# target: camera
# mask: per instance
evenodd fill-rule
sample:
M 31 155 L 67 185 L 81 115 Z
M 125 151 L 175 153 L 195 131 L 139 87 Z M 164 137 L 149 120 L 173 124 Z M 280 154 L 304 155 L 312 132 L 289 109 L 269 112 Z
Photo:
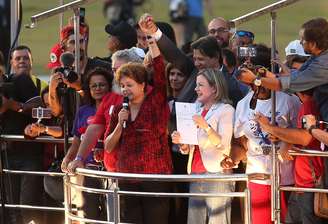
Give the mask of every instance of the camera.
M 58 72 L 62 73 L 65 79 L 69 81 L 67 82 L 73 83 L 78 80 L 78 76 L 76 72 L 70 67 L 59 67 L 55 69 L 55 72 Z
M 10 82 L 10 78 L 8 78 L 5 74 L 0 82 L 0 106 L 1 108 L 3 104 L 2 100 L 2 96 L 8 97 L 12 95 L 13 95 L 14 89 L 14 83 L 12 82 Z M 13 75 L 8 76 L 10 77 Z
M 242 46 L 238 47 L 237 56 L 240 58 L 255 57 L 257 56 L 257 51 L 255 47 L 251 46 L 245 47 L 240 47 Z
M 47 108 L 37 107 L 39 108 L 33 108 L 32 111 L 32 118 L 35 118 L 39 120 L 44 119 L 50 119 L 52 118 L 52 114 L 51 109 Z

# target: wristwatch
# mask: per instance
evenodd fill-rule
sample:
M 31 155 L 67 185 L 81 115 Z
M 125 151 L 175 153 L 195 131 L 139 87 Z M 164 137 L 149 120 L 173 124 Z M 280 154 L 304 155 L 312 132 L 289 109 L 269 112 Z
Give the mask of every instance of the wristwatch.
M 255 86 L 260 87 L 262 83 L 261 80 L 261 78 L 260 77 L 256 77 L 256 78 L 253 83 L 254 83 Z

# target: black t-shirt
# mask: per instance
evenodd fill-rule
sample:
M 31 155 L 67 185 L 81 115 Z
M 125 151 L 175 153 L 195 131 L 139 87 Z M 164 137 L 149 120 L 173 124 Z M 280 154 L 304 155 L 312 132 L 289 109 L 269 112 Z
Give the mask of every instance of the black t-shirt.
M 13 88 L 5 93 L 4 94 L 6 97 L 11 98 L 16 101 L 23 103 L 32 98 L 40 94 L 37 88 L 29 75 L 20 75 L 18 76 L 12 76 L 9 80 L 12 84 Z M 30 114 L 28 114 L 11 110 L 7 110 L 1 117 L 2 133 L 12 135 L 23 135 L 25 127 L 29 124 L 35 121 Z M 42 154 L 43 145 L 39 143 L 29 142 L 9 142 L 8 145 L 8 155 L 12 155 L 14 154 L 20 156 L 21 158 L 25 158 L 36 155 L 41 156 Z

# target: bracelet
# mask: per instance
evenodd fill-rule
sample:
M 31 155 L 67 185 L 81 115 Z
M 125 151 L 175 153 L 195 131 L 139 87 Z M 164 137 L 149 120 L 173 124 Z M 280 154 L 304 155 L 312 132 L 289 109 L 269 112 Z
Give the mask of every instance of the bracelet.
M 80 155 L 76 155 L 75 159 L 73 160 L 75 161 L 79 161 L 84 162 L 84 158 Z
M 313 129 L 317 129 L 319 128 L 315 125 L 311 125 L 309 129 L 308 128 L 308 132 L 312 135 L 312 133 Z
M 45 126 L 45 133 L 48 133 L 49 131 L 49 127 L 47 126 Z

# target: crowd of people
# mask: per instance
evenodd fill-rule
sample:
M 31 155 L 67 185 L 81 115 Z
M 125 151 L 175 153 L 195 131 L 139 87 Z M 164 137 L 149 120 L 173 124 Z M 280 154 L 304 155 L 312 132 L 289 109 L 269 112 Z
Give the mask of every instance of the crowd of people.
M 290 156 L 289 149 L 309 148 L 315 150 L 327 150 L 327 133 L 324 129 L 328 119 L 328 81 L 326 73 L 328 69 L 328 21 L 323 18 L 316 18 L 305 22 L 300 29 L 300 40 L 291 41 L 286 48 L 286 61 L 282 62 L 271 57 L 271 49 L 263 44 L 256 43 L 254 33 L 248 30 L 231 31 L 228 21 L 221 17 L 213 18 L 206 28 L 197 30 L 199 37 L 186 46 L 177 45 L 174 29 L 167 23 L 157 21 L 149 14 L 144 14 L 134 26 L 124 21 L 117 21 L 104 26 L 108 36 L 109 57 L 88 57 L 89 28 L 87 23 L 79 24 L 80 49 L 75 49 L 74 27 L 69 24 L 60 31 L 60 43 L 55 43 L 51 51 L 48 67 L 51 71 L 49 85 L 36 77 L 32 71 L 32 50 L 27 46 L 16 46 L 10 53 L 12 75 L 2 75 L 5 83 L 1 101 L 2 133 L 7 134 L 24 135 L 28 140 L 43 135 L 58 137 L 69 135 L 74 137 L 69 148 L 30 141 L 20 142 L 10 142 L 6 144 L 6 168 L 15 170 L 60 171 L 74 175 L 78 167 L 113 172 L 148 174 L 179 174 L 224 175 L 239 171 L 250 175 L 251 209 L 252 223 L 271 223 L 272 146 L 276 147 L 279 153 L 281 185 L 309 188 L 316 187 L 320 180 L 322 185 L 327 188 L 326 161 L 318 157 Z M 214 223 L 231 224 L 232 199 L 227 197 L 193 198 L 135 197 L 122 195 L 120 214 L 122 223 Z M 54 177 L 24 176 L 7 175 L 6 182 L 7 199 L 9 203 L 30 205 L 51 204 L 61 206 L 63 201 L 62 179 Z M 215 182 L 169 183 L 131 181 L 119 181 L 119 188 L 126 191 L 211 193 L 231 192 L 244 187 L 232 182 Z M 325 223 L 314 212 L 314 194 L 309 192 L 283 193 L 281 195 L 281 215 L 284 223 Z M 113 214 L 106 214 L 106 205 L 112 210 L 112 197 L 107 200 L 95 194 L 77 192 L 73 202 L 83 218 L 113 221 Z M 197 127 L 197 144 L 188 144 L 182 141 L 181 134 L 177 127 L 176 102 L 194 103 L 197 113 L 190 118 Z M 62 214 L 46 214 L 33 210 L 8 210 L 7 223 L 59 223 L 63 218 Z M 88 187 L 111 189 L 116 183 L 110 181 L 76 176 L 73 181 Z M 31 116 L 32 109 L 40 106 L 51 112 L 52 118 L 36 122 Z M 65 58 L 80 52 L 80 74 L 73 73 L 74 64 L 66 65 Z M 276 91 L 275 116 L 272 116 L 271 89 Z M 198 10 L 191 24 L 204 23 Z M 37 195 L 44 191 L 46 196 L 42 200 Z M 76 101 L 80 101 L 80 107 L 76 108 Z

